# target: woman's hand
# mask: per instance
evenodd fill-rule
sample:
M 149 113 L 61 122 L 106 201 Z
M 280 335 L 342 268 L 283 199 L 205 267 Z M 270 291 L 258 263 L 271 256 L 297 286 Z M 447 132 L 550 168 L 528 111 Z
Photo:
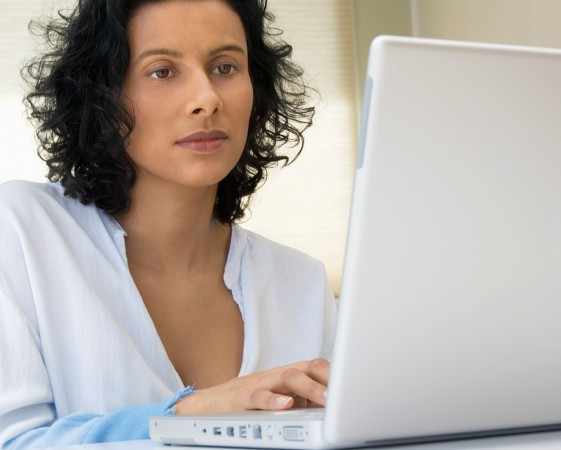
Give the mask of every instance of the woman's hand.
M 192 415 L 260 409 L 265 410 L 282 410 L 289 409 L 295 406 L 299 407 L 313 405 L 325 406 L 325 396 L 330 366 L 329 362 L 323 359 L 317 359 L 310 361 L 304 361 L 237 378 L 216 386 L 201 390 L 177 402 L 175 415 Z

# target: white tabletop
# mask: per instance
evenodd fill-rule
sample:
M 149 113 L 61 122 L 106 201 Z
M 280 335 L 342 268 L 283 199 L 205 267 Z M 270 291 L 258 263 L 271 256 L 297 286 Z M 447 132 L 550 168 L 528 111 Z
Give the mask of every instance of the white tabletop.
M 509 449 L 524 450 L 532 450 L 561 449 L 561 431 L 554 432 L 532 433 L 498 437 L 493 437 L 442 442 L 436 443 L 419 444 L 407 446 L 392 446 L 391 450 L 481 450 Z M 187 448 L 211 449 L 209 447 L 177 447 L 163 446 L 147 440 L 145 441 L 135 441 L 82 445 L 62 447 L 57 447 L 56 450 L 154 450 L 156 449 Z M 382 447 L 377 447 L 377 449 L 382 449 Z

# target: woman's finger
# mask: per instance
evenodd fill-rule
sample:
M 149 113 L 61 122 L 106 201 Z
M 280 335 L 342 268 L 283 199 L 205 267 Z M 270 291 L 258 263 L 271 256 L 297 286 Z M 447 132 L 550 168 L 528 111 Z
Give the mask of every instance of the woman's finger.
M 329 376 L 330 364 L 327 360 L 320 358 L 310 361 L 309 366 L 309 374 L 312 378 L 327 387 Z
M 326 386 L 323 384 L 309 377 L 306 373 L 294 368 L 290 368 L 283 372 L 281 376 L 285 387 L 292 393 L 297 396 L 307 399 L 307 400 L 320 405 L 325 405 L 326 391 Z
M 312 402 L 304 398 L 300 397 L 295 397 L 294 399 L 293 408 L 304 408 L 314 404 Z
M 250 396 L 250 401 L 252 405 L 250 409 L 273 410 L 283 410 L 292 408 L 294 404 L 294 400 L 291 396 L 274 393 L 265 389 L 256 389 Z

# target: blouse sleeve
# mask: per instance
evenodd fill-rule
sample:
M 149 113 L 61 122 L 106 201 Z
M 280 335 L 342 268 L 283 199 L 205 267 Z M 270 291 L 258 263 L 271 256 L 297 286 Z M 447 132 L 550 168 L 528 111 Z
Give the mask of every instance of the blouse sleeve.
M 54 421 L 49 425 L 32 429 L 10 440 L 2 446 L 2 449 L 20 449 L 54 447 L 69 445 L 130 440 L 148 439 L 148 418 L 151 416 L 162 415 L 169 402 L 159 404 L 127 407 L 105 415 L 98 415 L 86 413 L 76 413 Z M 35 418 L 31 416 L 26 419 L 27 423 Z
M 61 418 L 56 418 L 48 375 L 40 353 L 40 341 L 25 315 L 15 302 L 10 302 L 3 292 L 0 282 L 0 316 L 2 323 L 0 330 L 0 448 L 7 449 L 40 448 L 44 447 L 148 438 L 148 417 L 163 414 L 170 402 L 143 406 L 133 406 L 121 409 L 105 415 L 90 414 L 85 412 L 72 414 Z

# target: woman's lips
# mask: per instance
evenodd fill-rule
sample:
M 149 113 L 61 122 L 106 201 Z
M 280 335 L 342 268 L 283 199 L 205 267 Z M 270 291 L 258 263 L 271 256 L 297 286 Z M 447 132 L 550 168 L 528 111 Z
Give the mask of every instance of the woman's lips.
M 222 146 L 227 139 L 227 135 L 223 132 L 219 131 L 200 131 L 202 132 L 197 132 L 190 135 L 177 141 L 177 144 L 182 147 L 196 152 L 205 153 L 211 152 Z

